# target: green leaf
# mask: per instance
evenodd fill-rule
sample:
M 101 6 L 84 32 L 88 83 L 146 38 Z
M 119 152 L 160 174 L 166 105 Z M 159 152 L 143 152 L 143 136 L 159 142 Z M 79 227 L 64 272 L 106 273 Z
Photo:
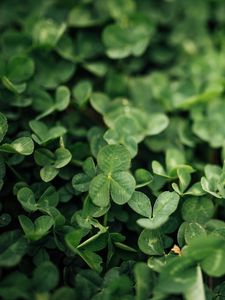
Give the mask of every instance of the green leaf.
M 210 198 L 204 196 L 202 197 L 188 197 L 184 202 L 182 206 L 182 216 L 185 221 L 190 222 L 196 222 L 202 224 L 203 224 L 212 218 L 215 210 L 213 202 Z
M 135 180 L 133 176 L 130 173 L 126 172 L 115 172 L 117 173 L 113 173 L 112 177 L 110 179 L 111 185 L 111 189 L 110 191 L 112 199 L 116 204 L 122 205 L 129 201 L 135 189 Z
M 18 55 L 20 56 L 15 56 L 10 59 L 7 68 L 7 78 L 11 81 L 15 83 L 19 83 L 23 82 L 27 80 L 33 75 L 35 70 L 35 66 L 34 61 L 30 58 L 24 55 Z
M 103 42 L 107 49 L 107 54 L 109 58 L 116 59 L 121 59 L 126 57 L 130 55 L 138 56 L 142 55 L 145 51 L 149 43 L 151 36 L 153 32 L 153 27 L 149 20 L 143 16 L 137 15 L 136 15 L 128 20 L 126 25 L 120 24 L 111 24 L 105 27 L 102 38 Z
M 110 101 L 107 95 L 103 93 L 97 92 L 93 92 L 90 98 L 90 102 L 92 106 L 97 112 L 102 113 L 106 113 L 110 104 Z
M 201 300 L 206 300 L 205 290 L 203 280 L 203 278 L 200 266 L 197 266 L 197 270 L 196 279 L 193 285 L 191 285 L 189 289 L 183 293 L 186 300 L 198 299 Z
M 74 189 L 80 192 L 85 192 L 89 190 L 90 182 L 91 182 L 91 178 L 87 175 L 82 173 L 79 173 L 75 175 L 72 179 L 72 185 Z
M 110 189 L 110 182 L 107 177 L 103 174 L 100 174 L 98 175 L 92 179 L 90 186 L 89 191 L 90 196 L 94 204 L 101 207 L 105 207 L 109 205 L 110 197 L 109 191 Z
M 92 86 L 90 82 L 91 81 L 80 81 L 80 82 L 76 84 L 76 85 L 73 89 L 73 95 L 75 98 L 75 99 L 79 106 L 83 106 L 87 101 L 90 97 L 92 92 Z
M 9 80 L 6 76 L 3 76 L 2 78 L 2 82 L 5 88 L 12 92 L 12 93 L 17 94 L 21 94 L 26 90 L 27 86 L 27 84 L 25 83 L 14 84 L 13 82 Z
M 70 90 L 65 86 L 59 86 L 56 91 L 55 100 L 55 106 L 56 110 L 61 111 L 65 110 L 68 106 L 70 102 Z
M 93 26 L 97 24 L 102 22 L 105 18 L 104 16 L 100 15 L 98 15 L 98 11 L 96 11 L 92 9 L 87 9 L 85 5 L 76 5 L 75 7 L 71 9 L 68 18 L 68 24 L 73 27 L 77 27 L 80 28 Z
M 62 287 L 56 290 L 53 295 L 52 294 L 51 300 L 59 300 L 63 299 L 70 300 L 74 300 L 76 296 L 75 291 L 75 290 L 69 287 L 65 287 L 67 286 L 63 287 Z
M 135 300 L 145 300 L 149 298 L 152 293 L 153 288 L 154 284 L 154 276 L 152 270 L 148 267 L 146 263 L 141 262 L 137 262 L 139 263 L 136 263 L 134 268 L 135 282 L 135 287 L 136 295 Z M 144 281 L 143 279 L 144 277 Z
M 169 125 L 169 121 L 168 117 L 164 114 L 156 113 L 158 114 L 152 114 L 149 119 L 147 131 L 148 135 L 157 135 L 161 132 L 165 130 L 168 126 Z
M 55 288 L 57 285 L 59 281 L 59 272 L 57 268 L 53 263 L 49 261 L 46 261 L 42 263 L 34 270 L 33 277 L 32 281 L 36 290 L 42 292 L 47 292 Z
M 67 245 L 70 249 L 72 251 L 76 253 L 77 253 L 77 246 L 79 245 L 82 238 L 84 234 L 84 233 L 83 229 L 78 229 L 73 231 L 72 231 L 66 234 L 65 239 Z
M 133 119 L 127 116 L 122 115 L 115 119 L 116 120 L 112 128 L 106 131 L 104 135 L 104 139 L 110 144 L 121 144 L 125 146 L 130 153 L 131 157 L 132 157 L 136 156 L 138 147 L 136 142 L 140 142 L 143 138 L 144 136 L 143 131 L 137 122 Z
M 22 215 L 18 217 L 20 224 L 23 229 L 25 233 L 25 234 L 28 238 L 31 237 L 34 232 L 35 229 L 34 226 L 33 222 L 27 217 L 24 215 Z
M 159 280 L 157 284 L 156 289 L 159 293 L 160 292 L 171 294 L 176 294 L 185 293 L 192 288 L 196 281 L 197 272 L 195 264 L 187 257 L 180 257 L 178 256 L 168 261 L 160 274 Z
M 82 259 L 86 262 L 89 267 L 97 272 L 101 272 L 102 270 L 102 261 L 103 263 L 101 256 L 91 251 L 87 250 L 79 250 L 78 254 L 79 254 Z
M 52 165 L 54 162 L 54 154 L 49 150 L 44 148 L 40 148 L 36 150 L 35 149 L 34 156 L 35 161 L 39 166 Z
M 22 137 L 15 140 L 10 144 L 4 144 L 0 146 L 0 151 L 10 153 L 16 153 L 27 156 L 32 154 L 34 150 L 34 144 L 31 138 L 27 137 Z
M 111 16 L 116 19 L 124 18 L 124 16 L 128 16 L 134 12 L 135 12 L 136 8 L 136 4 L 135 1 L 131 0 L 125 0 L 127 1 L 121 0 L 123 1 L 114 0 L 112 0 L 107 3 L 107 6 Z
M 129 169 L 131 160 L 129 152 L 124 146 L 120 145 L 108 145 L 104 147 L 99 151 L 97 158 L 98 167 L 106 174 L 112 173 L 120 171 L 125 171 Z
M 219 277 L 224 275 L 225 273 L 225 252 L 224 247 L 220 249 L 212 249 L 210 255 L 203 260 L 200 265 L 204 272 L 210 276 Z
M 49 129 L 43 122 L 35 120 L 33 120 L 29 122 L 29 125 L 32 130 L 35 134 L 36 135 L 32 135 L 33 139 L 40 145 L 44 144 L 50 141 L 58 138 L 62 136 L 66 133 L 66 129 L 64 127 L 60 126 L 55 126 Z
M 188 257 L 193 261 L 200 262 L 204 260 L 206 258 L 210 256 L 214 249 L 222 249 L 224 246 L 224 241 L 225 240 L 220 237 L 212 236 L 212 234 L 209 238 L 209 236 L 204 236 L 198 237 L 192 240 L 188 246 L 187 248 L 186 246 L 182 252 L 184 256 Z
M 166 172 L 162 165 L 157 161 L 152 161 L 152 167 L 153 173 L 163 177 L 167 177 L 165 178 L 169 177 Z
M 37 204 L 36 206 L 35 196 L 32 190 L 26 187 L 24 187 L 20 189 L 17 194 L 18 201 L 19 201 L 24 209 L 29 212 L 33 212 L 37 210 Z
M 144 229 L 141 233 L 138 240 L 138 245 L 141 251 L 149 255 L 163 255 L 164 253 L 164 249 L 161 232 L 157 230 L 152 230 Z
M 108 69 L 107 64 L 100 62 L 102 61 L 96 61 L 98 62 L 86 63 L 82 66 L 91 73 L 99 77 L 103 77 L 106 73 Z
M 54 167 L 58 169 L 63 167 L 67 165 L 70 161 L 72 157 L 72 156 L 69 150 L 62 147 L 58 148 L 55 152 L 55 160 Z
M 197 223 L 187 223 L 185 227 L 184 233 L 184 237 L 187 244 L 190 243 L 191 240 L 196 238 L 204 236 L 203 237 L 207 235 L 205 230 L 204 227 Z
M 59 201 L 59 195 L 55 188 L 51 186 L 50 185 L 44 192 L 39 199 L 37 203 L 38 205 L 39 206 L 43 208 L 46 207 L 56 207 Z
M 137 213 L 145 217 L 149 217 L 150 218 L 152 214 L 152 210 L 151 203 L 149 199 L 144 193 L 140 192 L 134 192 L 131 198 L 128 202 L 128 205 Z
M 7 119 L 4 114 L 3 115 L 0 111 L 0 142 L 2 141 L 8 129 Z
M 176 209 L 178 205 L 180 197 L 174 192 L 162 192 L 156 200 L 153 210 L 153 218 L 156 217 L 167 215 L 167 216 L 173 213 Z
M 185 167 L 181 167 L 177 169 L 177 173 L 179 180 L 179 186 L 181 191 L 184 192 L 190 183 L 191 181 L 191 174 L 190 176 L 191 170 L 192 168 Z
M 57 43 L 63 34 L 66 28 L 66 23 L 58 24 L 53 20 L 51 19 L 47 19 L 45 20 L 43 19 L 37 22 L 36 22 L 34 27 L 32 31 L 32 36 L 35 46 L 39 46 L 48 48 L 52 48 L 56 46 Z
M 181 165 L 184 165 L 185 163 L 185 158 L 183 152 L 175 148 L 171 148 L 166 151 L 166 163 L 167 169 L 169 173 L 172 173 L 174 169 L 175 169 Z
M 96 175 L 96 168 L 93 158 L 90 157 L 86 159 L 83 164 L 83 169 L 86 174 L 92 178 L 93 177 Z
M 205 193 L 202 188 L 201 185 L 201 184 L 202 183 L 198 182 L 194 184 L 186 191 L 185 195 L 186 193 L 186 195 L 201 196 L 205 194 Z
M 59 171 L 59 170 L 55 168 L 56 167 L 49 165 L 44 166 L 41 170 L 40 173 L 40 175 L 41 179 L 45 182 L 50 182 L 52 180 L 58 175 Z
M 151 174 L 151 173 L 144 169 L 140 168 L 135 171 L 135 179 L 137 183 L 137 184 L 136 188 L 140 188 L 150 184 L 152 182 L 153 178 Z
M 20 216 L 19 217 L 19 221 L 24 231 L 27 238 L 33 241 L 39 240 L 40 239 L 47 234 L 48 234 L 50 228 L 53 226 L 54 222 L 51 216 L 41 216 L 36 219 L 34 223 L 27 217 L 23 215 Z
M 6 268 L 12 267 L 18 264 L 26 253 L 27 249 L 27 242 L 25 238 L 18 232 L 20 231 L 9 231 L 1 234 L 0 239 L 0 266 L 3 267 L 8 267 Z
M 169 217 L 177 208 L 179 201 L 179 196 L 174 192 L 162 192 L 156 200 L 153 210 L 153 214 L 152 218 L 146 219 L 140 219 L 136 222 L 141 226 L 148 229 L 155 229 L 161 226 L 165 223 L 166 223 L 169 218 Z
M 109 129 L 104 135 L 104 139 L 111 145 L 120 143 L 125 146 L 130 153 L 131 157 L 133 158 L 137 153 L 137 143 L 134 137 L 129 136 L 126 132 L 122 132 L 122 130 L 118 131 L 115 130 L 117 129 Z

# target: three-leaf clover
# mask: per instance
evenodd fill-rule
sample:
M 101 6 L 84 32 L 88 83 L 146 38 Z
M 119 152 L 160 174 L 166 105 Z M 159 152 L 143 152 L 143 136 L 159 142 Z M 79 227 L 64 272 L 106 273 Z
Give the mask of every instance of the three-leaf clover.
M 206 175 L 201 178 L 201 186 L 204 191 L 212 195 L 217 198 L 225 198 L 225 187 L 224 183 L 225 177 L 225 162 L 222 169 L 219 165 L 211 165 L 209 164 L 204 167 L 205 174 Z
M 36 117 L 36 120 L 39 120 L 53 113 L 54 112 L 60 112 L 66 109 L 68 106 L 70 102 L 70 91 L 67 86 L 62 85 L 58 87 L 57 88 L 55 94 L 55 100 L 53 104 L 52 101 L 49 101 L 49 105 L 43 104 L 47 106 L 43 113 L 42 113 Z M 41 98 L 42 99 L 43 95 Z
M 72 158 L 72 156 L 69 150 L 63 147 L 59 147 L 53 154 L 53 152 L 47 149 L 43 148 L 41 148 L 35 151 L 34 156 L 35 162 L 42 167 L 40 171 L 40 175 L 43 181 L 48 182 L 54 179 L 58 174 L 61 168 L 62 168 L 68 164 Z
M 33 241 L 36 241 L 40 239 L 44 236 L 47 235 L 50 229 L 54 224 L 54 221 L 52 217 L 50 216 L 41 216 L 37 218 L 34 222 L 34 224 L 31 220 L 31 219 L 24 215 L 20 215 L 19 217 L 19 221 L 23 230 L 24 230 L 25 236 L 29 239 Z
M 169 192 L 167 191 L 160 194 L 156 200 L 154 204 L 153 211 L 152 208 L 151 203 L 147 196 L 141 192 L 134 192 L 131 198 L 128 203 L 131 208 L 136 212 L 146 218 L 137 219 L 137 223 L 142 227 L 149 229 L 156 229 L 166 223 L 170 216 L 177 208 L 179 201 L 179 197 L 176 192 Z
M 108 206 L 110 201 L 110 196 L 114 202 L 121 205 L 127 202 L 131 197 L 134 191 L 135 187 L 135 181 L 132 175 L 127 171 L 130 167 L 131 158 L 128 150 L 124 146 L 120 145 L 107 145 L 100 150 L 97 157 L 97 164 L 100 172 L 97 176 L 93 178 L 90 185 L 89 192 L 91 198 L 94 204 L 98 206 Z
M 120 23 L 111 24 L 106 27 L 103 32 L 103 42 L 107 49 L 107 55 L 111 58 L 115 59 L 119 59 L 124 58 L 130 55 L 139 56 L 143 54 L 147 47 L 149 43 L 152 34 L 154 30 L 153 26 L 148 18 L 136 14 L 125 21 L 121 21 Z
M 40 121 L 35 120 L 31 120 L 29 124 L 31 128 L 34 133 L 32 136 L 33 139 L 37 144 L 42 145 L 48 142 L 58 138 L 62 136 L 66 133 L 66 129 L 62 126 L 55 126 L 49 129 L 47 125 L 44 123 Z

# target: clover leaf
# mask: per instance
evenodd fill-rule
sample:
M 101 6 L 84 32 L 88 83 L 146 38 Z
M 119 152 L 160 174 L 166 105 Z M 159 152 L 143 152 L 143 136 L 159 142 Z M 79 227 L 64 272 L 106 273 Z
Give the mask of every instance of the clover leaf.
M 90 186 L 89 192 L 91 197 L 94 204 L 98 206 L 108 206 L 111 196 L 113 201 L 118 204 L 121 205 L 127 202 L 131 197 L 134 191 L 135 187 L 135 181 L 132 175 L 127 171 L 130 167 L 130 155 L 124 146 L 120 145 L 109 145 L 102 148 L 99 152 L 97 158 L 97 163 L 101 173 L 92 179 Z
M 4 114 L 0 113 L 0 142 L 2 141 L 8 129 L 7 119 Z
M 84 27 L 88 27 L 93 26 L 102 22 L 105 20 L 105 17 L 101 14 L 99 12 L 95 7 L 92 7 L 92 9 L 86 9 L 85 5 L 79 5 L 72 8 L 72 9 L 69 14 L 68 18 L 68 22 L 70 26 L 75 27 L 81 28 Z
M 137 223 L 141 226 L 148 229 L 155 229 L 161 226 L 165 223 L 166 223 L 169 218 L 169 217 L 177 208 L 179 201 L 179 196 L 174 192 L 164 192 L 159 195 L 154 204 L 152 216 L 150 211 L 150 213 L 149 218 L 142 218 L 137 220 Z
M 90 82 L 90 81 L 85 80 L 87 81 L 81 81 L 77 83 L 73 89 L 73 93 L 75 100 L 78 104 L 80 106 L 86 105 L 85 104 L 90 97 L 92 92 L 92 86 Z
M 147 217 L 151 218 L 152 214 L 152 210 L 151 203 L 149 199 L 144 193 L 140 192 L 134 192 L 131 198 L 128 202 L 128 205 L 137 213 L 145 217 Z
M 152 230 L 144 229 L 141 233 L 138 240 L 138 245 L 142 252 L 149 255 L 163 255 L 164 253 L 164 247 L 163 243 L 162 236 L 161 232 L 157 230 Z
M 141 168 L 140 168 L 135 171 L 135 179 L 137 183 L 136 188 L 141 188 L 145 186 L 149 186 L 149 184 L 153 181 L 153 177 L 151 173 L 145 169 Z
M 34 45 L 36 46 L 50 48 L 54 48 L 66 29 L 66 23 L 58 24 L 51 19 L 44 20 L 44 19 L 35 23 L 35 25 L 32 31 L 32 36 Z
M 134 15 L 124 22 L 117 23 L 108 25 L 104 30 L 102 36 L 104 44 L 107 49 L 107 55 L 111 58 L 115 59 L 119 59 L 124 58 L 130 55 L 139 56 L 143 54 L 147 47 L 150 41 L 151 36 L 154 30 L 152 25 L 148 18 L 143 18 L 138 15 Z
M 19 221 L 24 231 L 25 235 L 29 240 L 36 241 L 40 239 L 44 236 L 47 235 L 51 227 L 53 226 L 54 222 L 53 218 L 50 216 L 41 216 L 37 218 L 34 222 L 34 224 L 27 216 L 23 215 L 20 215 L 19 217 Z
M 183 152 L 178 149 L 174 148 L 169 148 L 171 149 L 167 149 L 166 154 L 165 162 L 166 166 L 166 171 L 163 167 L 159 162 L 155 161 L 152 162 L 152 164 L 153 172 L 158 175 L 161 176 L 171 178 L 169 177 L 177 176 L 176 172 L 178 167 L 185 165 L 185 158 L 183 154 Z
M 201 224 L 203 224 L 208 221 L 213 217 L 214 211 L 215 210 L 213 202 L 210 198 L 209 198 L 205 196 L 201 197 L 190 197 L 186 199 L 182 207 L 182 215 L 184 220 L 190 222 L 197 222 Z
M 143 1 L 133 0 L 25 1 L 12 1 L 2 0 L 0 6 L 0 187 L 0 299 L 11 300 L 21 299 L 54 300 L 92 299 L 157 300 L 167 299 L 206 300 L 225 297 L 225 223 L 224 219 L 225 197 L 225 131 L 224 127 L 225 105 L 224 15 L 225 1 Z
M 31 212 L 36 211 L 37 209 L 35 198 L 33 191 L 26 187 L 25 187 L 21 189 L 20 189 L 17 194 L 18 199 L 21 204 L 26 211 Z
M 55 97 L 55 101 L 53 104 L 51 100 L 49 101 L 49 105 L 47 105 L 47 109 L 42 113 L 36 117 L 36 120 L 39 120 L 55 112 L 61 111 L 65 110 L 68 106 L 70 102 L 70 91 L 66 86 L 60 85 L 56 90 Z M 41 109 L 43 106 L 44 105 L 41 105 Z M 46 104 L 45 102 L 44 107 Z
M 24 209 L 28 212 L 34 212 L 38 210 L 44 210 L 45 212 L 45 208 L 52 207 L 56 207 L 58 203 L 59 199 L 58 193 L 56 192 L 55 188 L 49 186 L 43 193 L 40 197 L 38 201 L 36 203 L 36 198 L 35 194 L 32 189 L 31 189 L 27 187 L 23 187 L 17 191 L 17 198 L 20 203 Z
M 34 271 L 32 281 L 34 286 L 37 291 L 43 292 L 47 292 L 55 288 L 57 285 L 59 281 L 59 272 L 56 266 L 50 261 L 47 261 L 43 262 L 39 265 L 37 267 Z
M 58 138 L 62 136 L 66 133 L 66 129 L 62 126 L 55 126 L 49 129 L 46 124 L 40 121 L 34 120 L 32 120 L 29 124 L 31 128 L 34 133 L 32 136 L 32 137 L 36 143 L 37 143 L 40 145 L 44 144 L 50 141 Z
M 34 145 L 33 140 L 29 137 L 22 137 L 15 140 L 11 143 L 10 144 L 6 143 L 1 145 L 0 148 L 0 152 L 12 153 L 19 154 L 27 156 L 32 154 L 34 150 Z
M 0 246 L 1 244 L 0 253 L 0 263 L 1 267 L 11 267 L 17 265 L 25 254 L 27 250 L 28 245 L 26 240 L 17 229 L 12 231 L 9 231 L 2 234 L 0 238 Z
M 143 139 L 143 131 L 139 124 L 132 118 L 128 116 L 119 116 L 116 120 L 113 129 L 110 129 L 105 133 L 104 138 L 109 144 L 115 144 L 120 143 L 124 145 L 129 151 L 132 157 L 136 156 L 137 150 L 137 142 Z
M 74 189 L 80 192 L 85 192 L 89 190 L 90 183 L 92 179 L 96 174 L 96 167 L 94 162 L 92 158 L 90 157 L 84 161 L 82 168 L 83 166 L 83 169 L 84 173 L 79 173 L 75 175 L 74 176 L 72 179 L 72 185 Z
M 63 147 L 61 147 L 57 149 L 54 153 L 44 148 L 41 148 L 35 151 L 34 157 L 37 164 L 41 166 L 40 175 L 43 181 L 48 182 L 54 179 L 58 174 L 60 169 L 67 165 L 71 160 L 72 156 L 69 150 Z
M 29 79 L 34 73 L 35 69 L 35 65 L 34 61 L 30 58 L 26 56 L 21 55 L 19 56 L 15 56 L 10 59 L 7 66 L 7 78 L 14 83 L 20 83 L 25 81 Z
M 193 113 L 193 117 L 194 121 L 193 128 L 194 133 L 198 136 L 203 140 L 209 143 L 213 148 L 217 148 L 222 146 L 224 142 L 225 134 L 223 127 L 219 126 L 219 125 L 223 119 L 224 112 L 225 110 L 225 106 L 223 102 L 221 101 L 211 101 L 208 105 L 205 110 L 201 109 L 201 111 L 197 114 Z

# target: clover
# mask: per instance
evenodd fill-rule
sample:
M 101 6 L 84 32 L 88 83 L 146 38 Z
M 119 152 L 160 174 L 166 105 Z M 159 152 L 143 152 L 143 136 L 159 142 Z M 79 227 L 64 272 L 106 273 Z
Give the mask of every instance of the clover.
M 34 153 L 34 157 L 35 161 L 38 165 L 42 167 L 40 171 L 40 176 L 43 181 L 48 182 L 54 179 L 58 174 L 61 168 L 65 167 L 71 160 L 72 156 L 69 150 L 62 146 L 57 149 L 56 149 L 54 153 L 48 149 L 42 148 L 37 149 Z
M 104 207 L 109 205 L 110 201 L 110 198 L 117 204 L 121 205 L 126 203 L 131 197 L 135 189 L 135 180 L 133 176 L 128 172 L 130 165 L 131 160 L 129 152 L 124 146 L 120 145 L 107 145 L 100 150 L 97 157 L 97 165 L 99 170 L 99 174 L 93 178 L 90 184 L 89 193 L 92 200 L 95 205 Z
M 145 218 L 138 219 L 137 222 L 141 227 L 148 229 L 156 229 L 160 227 L 168 221 L 169 217 L 177 208 L 179 201 L 179 195 L 175 192 L 169 192 L 167 191 L 160 194 L 156 200 L 152 209 L 151 203 L 148 197 L 144 193 L 140 192 L 134 192 L 131 198 L 128 202 L 128 205 L 137 213 Z
M 32 136 L 33 139 L 37 144 L 42 145 L 47 143 L 62 136 L 66 133 L 66 129 L 62 126 L 53 126 L 52 128 L 48 128 L 48 126 L 43 122 L 35 120 L 33 120 L 29 122 L 30 127 L 34 133 Z
M 20 55 L 15 55 L 11 57 L 10 58 L 4 70 L 2 78 L 2 82 L 5 88 L 13 93 L 18 94 L 20 94 L 24 92 L 27 88 L 27 82 L 33 75 L 35 71 L 35 63 L 32 58 L 26 55 L 22 54 Z
M 139 56 L 143 54 L 147 47 L 150 41 L 152 35 L 154 31 L 154 25 L 150 22 L 149 18 L 141 16 L 137 14 L 135 14 L 128 19 L 106 26 L 102 36 L 103 42 L 107 49 L 107 54 L 110 58 L 115 59 L 119 59 L 124 58 L 130 55 Z
M 4 153 L 9 154 L 14 154 L 15 161 L 18 159 L 17 155 L 22 156 L 28 156 L 32 154 L 34 150 L 34 144 L 33 140 L 29 137 L 28 136 L 26 137 L 20 137 L 16 139 L 9 143 L 5 143 L 0 145 L 0 189 L 2 188 L 3 184 L 3 179 L 5 175 L 6 171 L 6 165 L 4 159 Z M 7 119 L 4 115 L 4 114 L 0 113 L 0 144 L 3 140 L 8 130 L 8 126 Z M 9 160 L 8 166 L 10 166 L 10 162 Z M 11 165 L 13 161 L 13 157 L 11 163 Z
M 222 169 L 221 167 L 217 165 L 207 164 L 204 169 L 205 174 L 206 175 L 201 178 L 201 186 L 204 191 L 212 195 L 217 198 L 225 198 L 225 186 L 224 182 L 225 178 L 225 162 Z
M 172 182 L 172 186 L 175 191 L 180 195 L 194 195 L 199 196 L 204 194 L 204 192 L 199 181 L 195 183 L 189 187 L 191 183 L 191 174 L 196 171 L 191 165 L 186 164 L 186 160 L 183 154 L 183 152 L 176 148 L 169 148 L 166 152 L 165 162 L 166 168 L 163 167 L 162 164 L 157 161 L 152 161 L 152 165 L 153 173 L 163 178 L 164 182 L 173 180 L 178 178 L 178 185 L 176 182 Z
M 105 132 L 104 139 L 110 144 L 121 144 L 125 146 L 129 151 L 132 158 L 137 154 L 138 148 L 138 144 L 143 141 L 146 136 L 153 136 L 158 134 L 163 131 L 167 127 L 169 123 L 168 119 L 166 115 L 162 113 L 148 113 L 141 110 L 133 105 L 132 102 L 126 99 L 122 99 L 118 98 L 111 102 L 104 94 L 98 93 L 93 93 L 91 97 L 91 103 L 94 108 L 103 115 L 104 122 L 108 125 L 109 129 Z

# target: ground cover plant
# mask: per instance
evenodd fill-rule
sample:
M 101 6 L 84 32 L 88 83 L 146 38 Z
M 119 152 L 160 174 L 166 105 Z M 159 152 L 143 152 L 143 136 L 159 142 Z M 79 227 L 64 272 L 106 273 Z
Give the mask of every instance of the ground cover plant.
M 0 299 L 51 300 L 149 300 L 207 300 L 220 300 L 225 299 L 225 85 L 225 2 L 217 0 L 159 0 L 38 0 L 1 0 L 0 5 L 0 267 Z

